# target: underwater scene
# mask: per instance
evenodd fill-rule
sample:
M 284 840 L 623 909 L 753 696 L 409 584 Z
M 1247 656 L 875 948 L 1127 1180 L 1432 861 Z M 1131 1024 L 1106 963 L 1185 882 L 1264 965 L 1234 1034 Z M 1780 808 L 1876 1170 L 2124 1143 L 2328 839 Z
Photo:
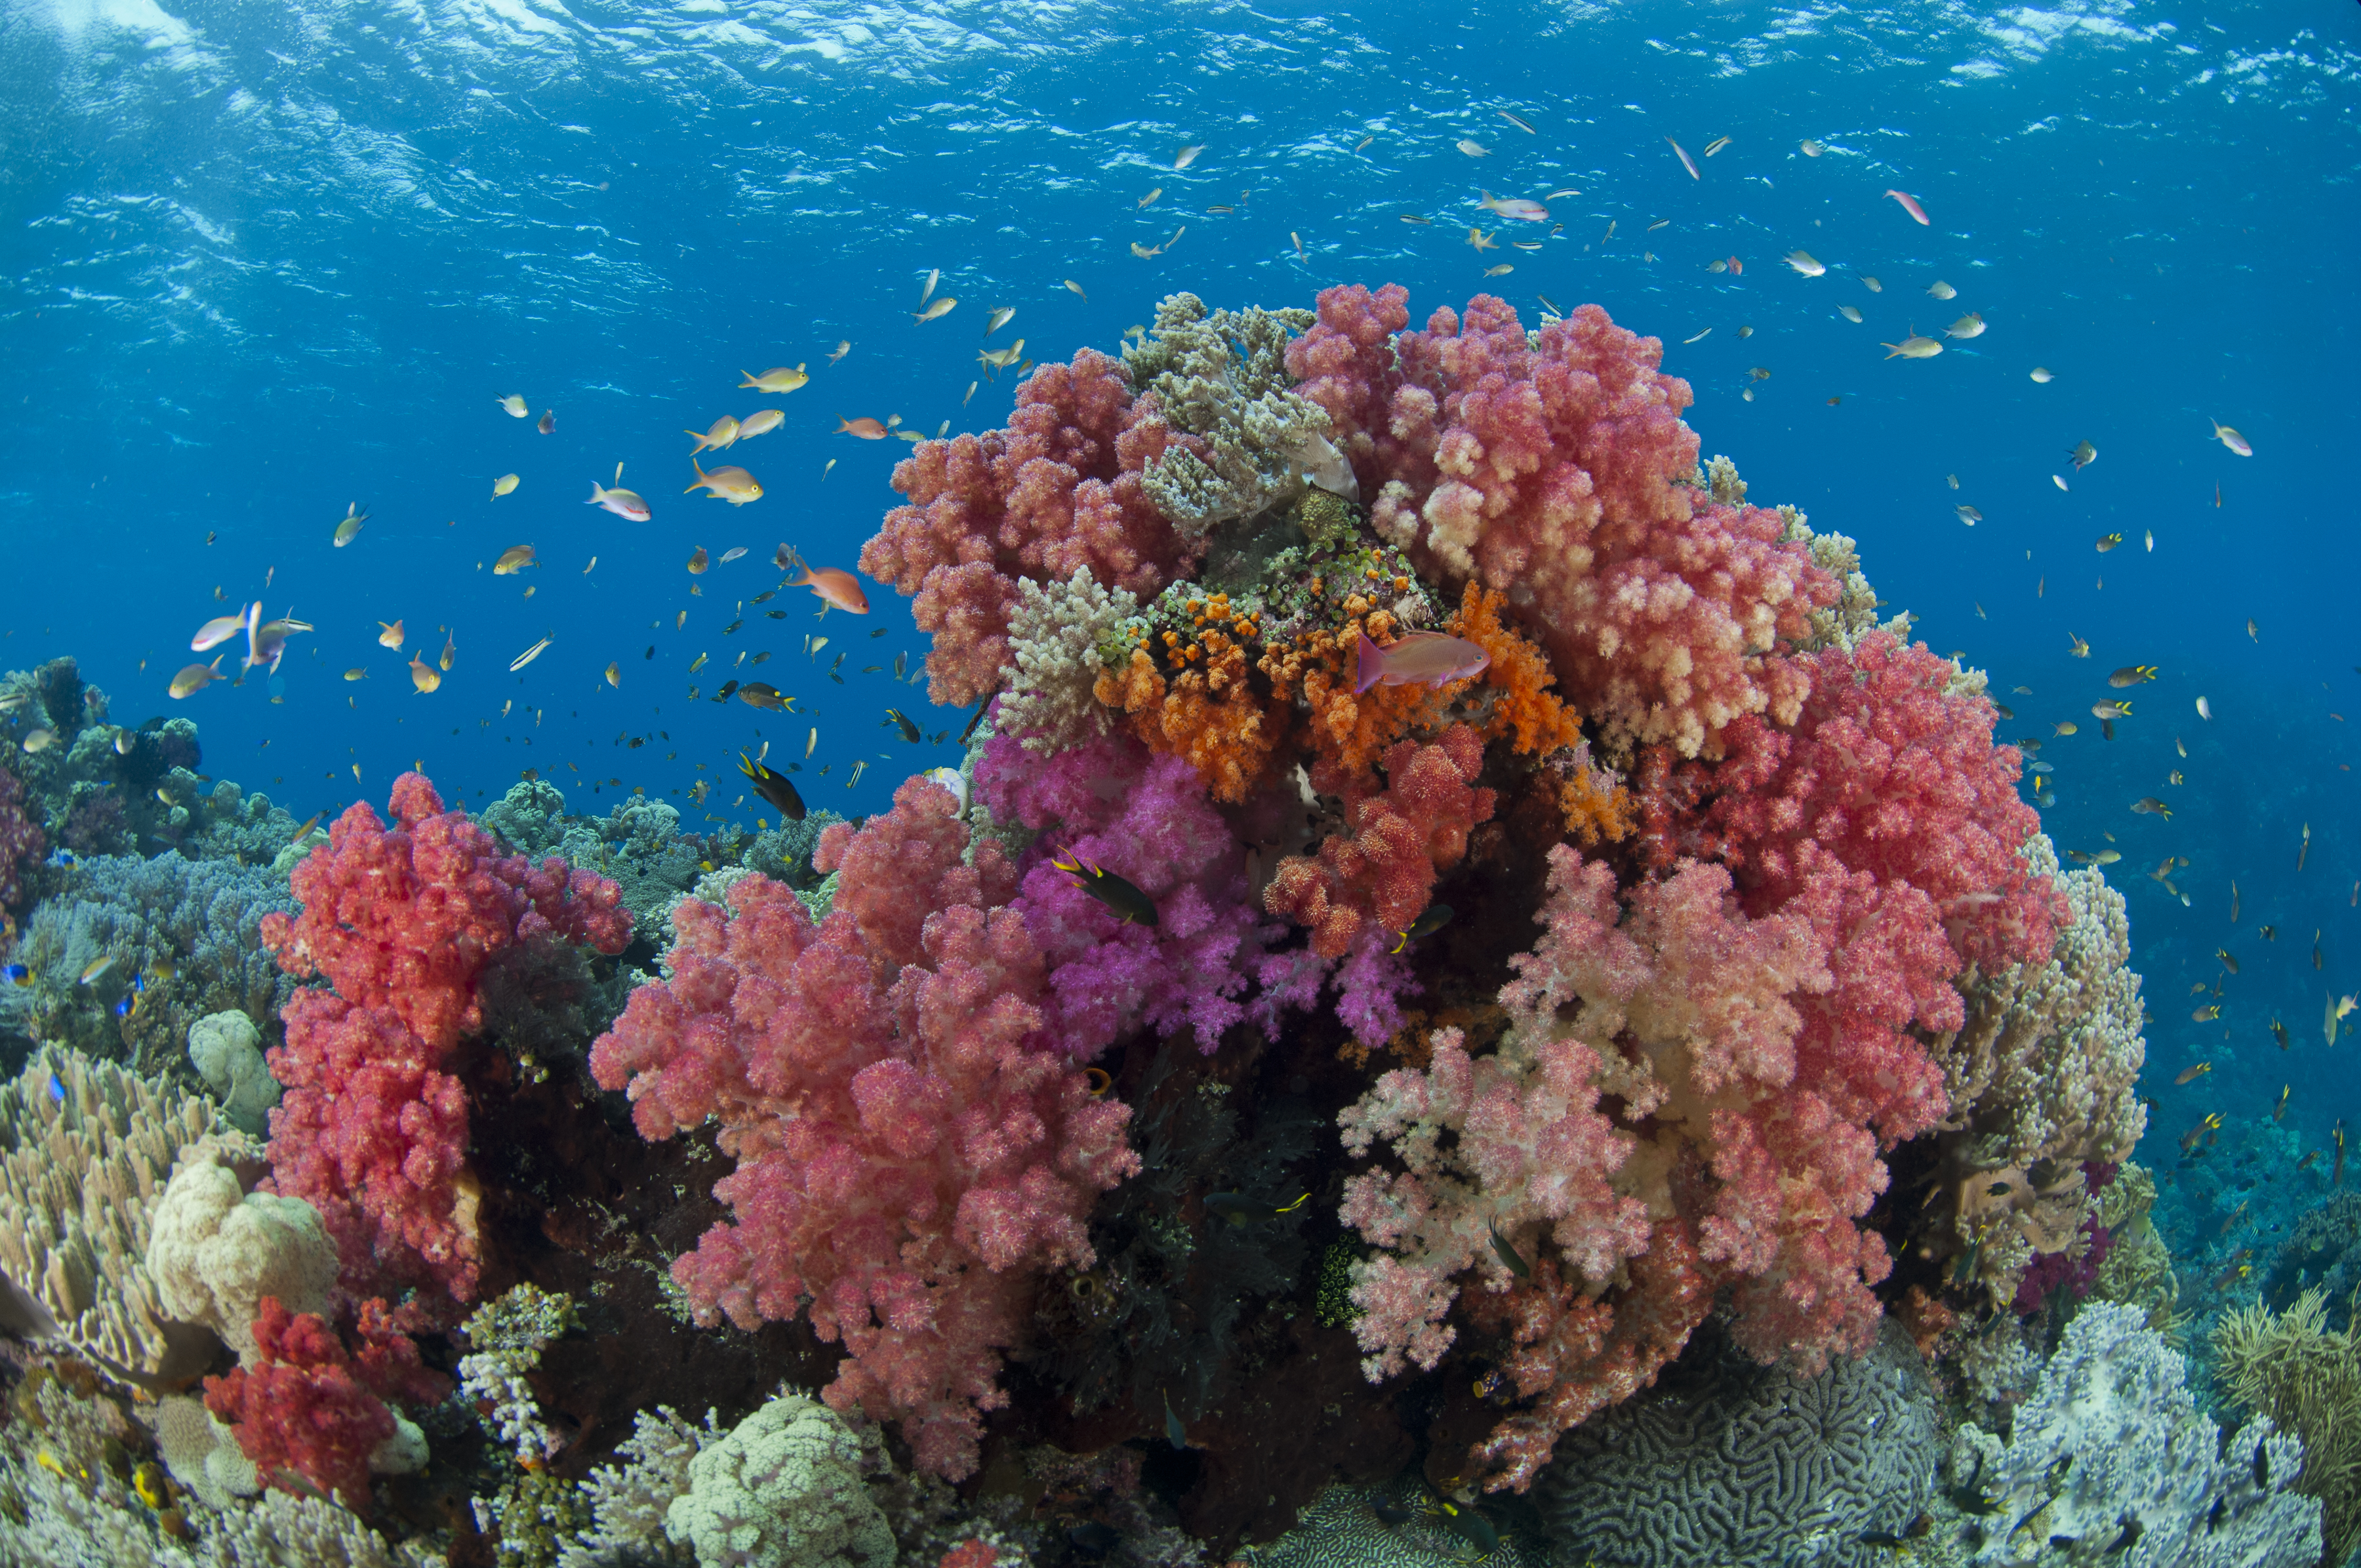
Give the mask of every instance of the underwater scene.
M 686 0 L 0 0 L 0 1568 L 2341 1568 L 2361 1549 L 2361 661 L 2351 508 L 2361 8 L 2344 0 L 1370 5 Z

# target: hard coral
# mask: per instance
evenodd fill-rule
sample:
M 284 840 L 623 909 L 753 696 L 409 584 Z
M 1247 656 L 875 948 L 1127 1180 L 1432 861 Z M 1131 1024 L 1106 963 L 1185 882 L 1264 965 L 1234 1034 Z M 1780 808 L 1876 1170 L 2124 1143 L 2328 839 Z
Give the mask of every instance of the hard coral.
M 466 1177 L 467 1091 L 441 1067 L 451 1048 L 483 1022 L 476 983 L 493 955 L 540 940 L 586 941 L 612 953 L 630 940 L 631 922 L 615 883 L 552 857 L 540 866 L 500 854 L 497 841 L 460 812 L 449 812 L 423 776 L 406 773 L 392 786 L 389 828 L 365 802 L 354 804 L 290 878 L 302 913 L 265 916 L 261 939 L 292 975 L 324 975 L 335 988 L 300 990 L 282 1012 L 287 1043 L 269 1053 L 271 1069 L 287 1091 L 271 1118 L 272 1190 L 312 1202 L 338 1243 L 348 1288 L 380 1292 L 427 1285 L 454 1302 L 472 1297 L 478 1268 L 472 1184 Z
M 1093 1197 L 1139 1168 L 1123 1135 L 1128 1107 L 1096 1097 L 1046 1033 L 1045 963 L 1021 914 L 1008 905 L 1014 873 L 993 843 L 969 848 L 950 791 L 916 778 L 903 784 L 888 815 L 825 836 L 817 863 L 840 876 L 835 909 L 817 929 L 791 889 L 754 877 L 734 883 L 727 910 L 691 898 L 675 912 L 674 978 L 638 988 L 616 1027 L 593 1046 L 590 1068 L 602 1087 L 628 1088 L 642 1135 L 657 1140 L 714 1114 L 738 1168 L 713 1190 L 734 1212 L 673 1267 L 702 1322 L 729 1318 L 743 1329 L 795 1316 L 808 1299 L 815 1330 L 851 1353 L 825 1396 L 831 1408 L 899 1419 L 923 1468 L 956 1479 L 974 1469 L 982 1411 L 1007 1402 L 995 1382 L 1003 1347 L 1013 1343 L 1038 1270 L 1092 1261 L 1083 1221 Z
M 1063 581 L 1086 565 L 1101 586 L 1149 598 L 1192 561 L 1197 552 L 1157 510 L 1142 487 L 1142 474 L 1175 440 L 1150 400 L 1136 403 L 1121 364 L 1086 348 L 1070 365 L 1042 365 L 1021 386 L 1008 428 L 920 444 L 895 469 L 892 483 L 910 502 L 893 510 L 859 556 L 862 571 L 917 598 L 912 610 L 919 629 L 936 634 L 928 663 L 933 701 L 972 703 L 994 689 L 1010 658 L 1008 622 L 1017 602 L 1017 580 Z

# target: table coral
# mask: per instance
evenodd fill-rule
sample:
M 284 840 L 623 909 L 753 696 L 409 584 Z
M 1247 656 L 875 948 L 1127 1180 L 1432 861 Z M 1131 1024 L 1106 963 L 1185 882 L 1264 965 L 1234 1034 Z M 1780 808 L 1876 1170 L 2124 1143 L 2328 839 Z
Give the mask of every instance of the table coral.
M 989 839 L 971 847 L 950 791 L 917 778 L 897 790 L 894 810 L 857 829 L 839 824 L 823 839 L 818 863 L 840 876 L 833 911 L 817 928 L 791 889 L 752 877 L 730 887 L 727 910 L 692 899 L 679 905 L 672 980 L 639 988 L 615 1028 L 593 1045 L 590 1068 L 603 1087 L 628 1089 L 642 1135 L 658 1140 L 715 1114 L 738 1168 L 713 1190 L 734 1211 L 672 1269 L 703 1322 L 727 1318 L 746 1330 L 809 1309 L 815 1330 L 850 1352 L 825 1396 L 833 1409 L 899 1419 L 923 1468 L 956 1479 L 975 1468 L 981 1412 L 1006 1402 L 995 1381 L 1002 1348 L 1015 1342 L 1038 1270 L 1091 1262 L 1083 1220 L 1094 1196 L 1139 1168 L 1122 1132 L 1129 1108 L 1096 1096 L 1045 1033 L 1046 964 L 1020 911 L 1011 907 L 1015 870 Z

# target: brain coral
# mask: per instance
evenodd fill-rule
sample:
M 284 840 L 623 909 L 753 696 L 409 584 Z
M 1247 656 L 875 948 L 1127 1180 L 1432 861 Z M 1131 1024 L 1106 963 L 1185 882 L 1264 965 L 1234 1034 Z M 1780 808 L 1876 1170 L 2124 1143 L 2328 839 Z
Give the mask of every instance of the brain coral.
M 1537 1495 L 1562 1561 L 1609 1568 L 1771 1568 L 1805 1562 L 1854 1568 L 1883 1560 L 1863 1536 L 1905 1532 L 1932 1495 L 1940 1432 L 1932 1391 L 1907 1338 L 1889 1319 L 1876 1345 L 1862 1358 L 1838 1356 L 1817 1380 L 1762 1366 L 1708 1328 L 1653 1390 L 1604 1412 L 1561 1437 Z

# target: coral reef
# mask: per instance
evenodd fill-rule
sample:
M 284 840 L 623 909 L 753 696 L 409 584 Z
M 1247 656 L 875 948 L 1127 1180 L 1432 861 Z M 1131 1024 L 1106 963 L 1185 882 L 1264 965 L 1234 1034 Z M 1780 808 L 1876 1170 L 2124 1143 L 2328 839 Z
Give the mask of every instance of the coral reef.
M 1561 1552 L 1600 1568 L 1679 1568 L 1703 1563 L 1760 1568 L 1806 1561 L 1857 1568 L 1884 1561 L 1883 1541 L 1904 1536 L 1933 1495 L 1939 1432 L 1934 1393 L 1905 1335 L 1890 1324 L 1868 1356 L 1841 1359 L 1815 1379 L 1761 1366 L 1713 1336 L 1700 1336 L 1657 1387 L 1568 1434 L 1534 1495 Z
M 2361 1330 L 2327 1331 L 2326 1294 L 2317 1288 L 2306 1291 L 2282 1314 L 2256 1304 L 2230 1313 L 2217 1322 L 2212 1335 L 2216 1377 L 2237 1412 L 2264 1419 L 2302 1442 L 2303 1466 L 2294 1489 L 2322 1502 L 2326 1564 L 2344 1563 L 2361 1542 Z
M 2297 1568 L 2318 1560 L 2322 1546 L 2320 1504 L 2292 1489 L 2303 1465 L 2303 1444 L 2263 1417 L 2251 1420 L 2226 1440 L 2197 1409 L 2184 1384 L 2184 1361 L 2147 1327 L 2136 1308 L 2093 1302 L 2070 1323 L 2033 1398 L 2017 1411 L 2006 1443 L 1971 1424 L 1954 1433 L 1946 1480 L 1976 1498 L 1982 1527 L 1973 1562 L 2015 1564 L 2050 1560 L 2042 1544 L 2070 1553 L 2060 1561 L 2085 1561 L 2094 1551 L 2128 1568 L 2228 1568 L 2235 1563 Z
M 364 801 L 350 806 L 291 877 L 302 916 L 266 916 L 260 937 L 291 975 L 324 975 L 336 989 L 299 991 L 283 1010 L 288 1036 L 269 1061 L 287 1092 L 273 1117 L 269 1154 L 275 1191 L 308 1200 L 321 1213 L 344 1258 L 345 1284 L 357 1294 L 388 1294 L 423 1285 L 455 1301 L 471 1298 L 478 1266 L 464 1089 L 441 1065 L 458 1041 L 483 1024 L 476 981 L 502 950 L 574 940 L 620 951 L 631 934 L 616 884 L 551 857 L 533 868 L 521 857 L 500 857 L 489 834 L 444 805 L 423 776 L 405 773 L 392 785 L 390 829 Z
M 247 1139 L 209 1138 L 181 1151 L 180 1162 L 153 1215 L 145 1261 L 159 1306 L 175 1321 L 209 1327 L 246 1361 L 258 1354 L 252 1328 L 266 1297 L 278 1299 L 289 1312 L 318 1314 L 328 1310 L 338 1267 L 337 1253 L 315 1210 L 301 1200 L 245 1190 L 238 1168 L 258 1168 L 260 1149 Z
M 1020 914 L 1008 907 L 1015 871 L 988 840 L 964 863 L 968 837 L 949 790 L 915 779 L 897 790 L 894 810 L 856 831 L 840 824 L 822 840 L 818 865 L 841 876 L 833 910 L 818 928 L 789 889 L 751 878 L 732 885 L 727 911 L 692 899 L 675 911 L 674 979 L 636 991 L 621 1020 L 593 1047 L 590 1067 L 604 1088 L 628 1088 L 642 1135 L 660 1140 L 715 1115 L 738 1169 L 714 1188 L 736 1221 L 715 1225 L 672 1270 L 703 1322 L 727 1317 L 743 1328 L 799 1313 L 807 1296 L 814 1327 L 851 1354 L 825 1394 L 832 1408 L 899 1420 L 923 1467 L 956 1478 L 974 1469 L 980 1412 L 1005 1402 L 994 1379 L 1038 1269 L 1093 1261 L 1082 1222 L 1093 1197 L 1139 1168 L 1122 1135 L 1128 1108 L 1097 1100 L 1062 1056 L 1043 1048 L 1044 963 Z
M 783 1391 L 717 1441 L 707 1442 L 687 1461 L 689 1487 L 668 1504 L 665 1530 L 673 1541 L 694 1543 L 700 1564 L 746 1568 L 895 1568 L 897 1549 L 883 1514 L 862 1484 L 863 1473 L 883 1464 L 826 1405 L 792 1391 Z

